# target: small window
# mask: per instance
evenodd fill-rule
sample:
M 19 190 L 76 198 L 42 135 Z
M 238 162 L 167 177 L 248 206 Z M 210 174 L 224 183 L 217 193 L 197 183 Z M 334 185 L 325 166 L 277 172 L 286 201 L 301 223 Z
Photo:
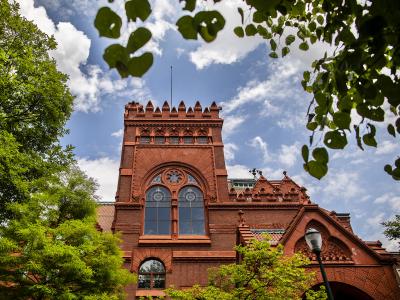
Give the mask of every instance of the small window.
M 138 284 L 138 288 L 145 289 L 165 289 L 165 279 L 166 275 L 165 268 L 162 262 L 154 259 L 150 259 L 142 263 L 139 269 Z
M 171 207 L 171 196 L 169 190 L 164 187 L 160 186 L 156 186 L 148 190 L 146 194 L 145 213 L 144 235 L 170 235 L 171 219 L 170 213 Z
M 198 144 L 208 144 L 208 137 L 206 136 L 199 136 L 197 139 Z
M 179 144 L 179 137 L 177 136 L 170 136 L 169 140 L 170 144 Z
M 184 139 L 184 144 L 193 144 L 193 137 L 191 136 L 185 136 Z
M 164 144 L 165 142 L 165 138 L 162 136 L 156 136 L 155 139 L 155 144 Z
M 140 139 L 140 144 L 150 144 L 150 137 L 148 136 L 141 136 Z

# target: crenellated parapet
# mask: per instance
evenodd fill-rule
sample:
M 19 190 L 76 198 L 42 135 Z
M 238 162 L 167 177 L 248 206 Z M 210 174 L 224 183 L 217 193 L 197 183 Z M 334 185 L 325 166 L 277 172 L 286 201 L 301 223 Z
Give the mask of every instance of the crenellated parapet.
M 146 106 L 143 105 L 138 102 L 131 102 L 125 105 L 125 111 L 124 116 L 125 120 L 154 118 L 167 119 L 171 118 L 176 119 L 219 119 L 219 111 L 222 109 L 214 102 L 208 107 L 206 107 L 203 109 L 199 101 L 196 102 L 194 107 L 186 107 L 184 101 L 180 102 L 177 108 L 173 105 L 172 109 L 166 100 L 160 109 L 160 107 L 154 107 L 153 103 L 149 101 Z
M 229 201 L 234 202 L 296 202 L 302 204 L 307 204 L 311 203 L 309 197 L 306 193 L 306 189 L 298 185 L 284 172 L 284 176 L 282 180 L 267 180 L 262 174 L 257 180 L 247 179 L 230 179 Z

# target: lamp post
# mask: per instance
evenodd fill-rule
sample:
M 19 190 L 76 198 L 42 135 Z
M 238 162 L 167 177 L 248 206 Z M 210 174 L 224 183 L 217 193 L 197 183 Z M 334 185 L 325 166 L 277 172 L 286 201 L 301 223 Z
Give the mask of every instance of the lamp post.
M 305 235 L 305 239 L 307 244 L 312 252 L 316 254 L 322 275 L 326 289 L 328 298 L 328 300 L 334 300 L 332 293 L 326 274 L 320 255 L 322 246 L 322 239 L 321 235 L 319 231 L 313 228 L 310 228 L 306 231 Z

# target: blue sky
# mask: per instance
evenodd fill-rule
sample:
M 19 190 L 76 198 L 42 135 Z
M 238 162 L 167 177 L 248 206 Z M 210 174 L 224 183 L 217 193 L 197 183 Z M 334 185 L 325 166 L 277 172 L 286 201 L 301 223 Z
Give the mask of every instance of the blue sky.
M 189 106 L 199 100 L 204 107 L 214 101 L 223 107 L 225 155 L 229 177 L 249 177 L 248 169 L 255 167 L 261 169 L 268 179 L 281 179 L 284 170 L 297 182 L 307 188 L 313 202 L 327 209 L 351 214 L 353 228 L 360 237 L 367 240 L 380 240 L 392 250 L 396 249 L 396 242 L 388 242 L 382 234 L 383 229 L 380 223 L 400 213 L 400 186 L 383 171 L 384 164 L 391 163 L 399 152 L 399 143 L 385 133 L 378 136 L 379 147 L 367 149 L 363 152 L 355 146 L 353 137 L 345 151 L 332 152 L 329 173 L 321 182 L 312 178 L 303 171 L 300 153 L 301 145 L 307 143 L 309 133 L 305 128 L 307 106 L 311 98 L 300 86 L 300 79 L 313 60 L 331 49 L 326 45 L 316 45 L 307 52 L 294 49 L 290 55 L 281 61 L 268 58 L 269 46 L 259 38 L 237 39 L 231 31 L 241 21 L 236 9 L 237 5 L 244 5 L 243 0 L 224 1 L 216 6 L 227 19 L 225 28 L 216 41 L 210 44 L 199 41 L 186 41 L 181 38 L 174 25 L 179 15 L 179 1 L 152 0 L 153 16 L 143 24 L 153 31 L 153 39 L 144 47 L 156 53 L 153 68 L 142 78 L 120 79 L 115 71 L 109 69 L 102 60 L 102 54 L 105 47 L 114 41 L 104 38 L 100 39 L 92 25 L 96 11 L 101 5 L 108 5 L 107 1 L 89 0 L 19 0 L 22 14 L 37 24 L 39 28 L 57 40 L 58 48 L 51 53 L 61 71 L 69 75 L 68 85 L 75 96 L 75 110 L 67 126 L 71 133 L 62 139 L 63 144 L 73 144 L 80 167 L 99 182 L 98 196 L 104 201 L 112 201 L 116 190 L 122 134 L 124 105 L 129 101 L 138 101 L 145 104 L 150 99 L 158 106 L 170 97 L 170 66 L 173 65 L 173 104 L 177 105 L 181 99 Z M 120 40 L 125 41 L 136 24 L 124 24 L 125 33 Z M 113 8 L 122 13 L 123 1 L 116 0 Z M 386 124 L 378 127 L 383 132 Z M 211 5 L 204 1 L 203 6 Z

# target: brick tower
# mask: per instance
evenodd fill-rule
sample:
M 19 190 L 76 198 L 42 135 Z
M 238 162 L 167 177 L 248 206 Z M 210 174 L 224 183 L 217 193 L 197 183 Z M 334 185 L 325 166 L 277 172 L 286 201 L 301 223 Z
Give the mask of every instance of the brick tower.
M 132 102 L 125 106 L 124 123 L 124 132 L 116 202 L 99 207 L 99 229 L 121 233 L 126 268 L 139 274 L 139 283 L 128 287 L 128 299 L 144 296 L 164 296 L 163 289 L 171 285 L 181 289 L 197 284 L 203 285 L 207 283 L 207 269 L 225 263 L 235 263 L 237 258 L 233 247 L 238 244 L 247 244 L 252 238 L 261 238 L 261 233 L 268 233 L 272 238 L 271 245 L 283 244 L 287 256 L 301 251 L 311 259 L 310 268 L 319 271 L 316 259 L 305 244 L 304 233 L 310 227 L 318 229 L 324 239 L 322 255 L 328 276 L 336 299 L 400 299 L 400 292 L 394 269 L 396 258 L 383 249 L 379 241 L 367 242 L 362 240 L 353 233 L 349 215 L 328 211 L 311 202 L 304 188 L 296 184 L 284 171 L 282 180 L 269 180 L 262 175 L 255 179 L 227 179 L 221 132 L 223 121 L 219 116 L 220 109 L 214 102 L 203 110 L 199 102 L 187 109 L 182 101 L 177 110 L 164 103 L 161 109 L 149 102 L 145 108 L 140 103 Z M 322 282 L 322 277 L 318 276 L 316 286 Z M 110 216 L 113 220 L 110 229 Z

